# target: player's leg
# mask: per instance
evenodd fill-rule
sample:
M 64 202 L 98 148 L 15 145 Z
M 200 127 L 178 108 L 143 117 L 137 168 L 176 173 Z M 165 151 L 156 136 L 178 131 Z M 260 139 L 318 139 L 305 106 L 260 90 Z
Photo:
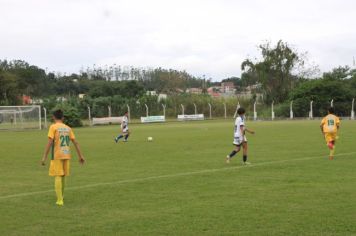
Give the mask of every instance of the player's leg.
M 235 156 L 240 150 L 241 149 L 240 145 L 234 144 L 235 145 L 235 149 L 228 155 L 227 155 L 226 159 L 226 163 L 230 163 L 231 158 Z
M 63 204 L 63 192 L 62 178 L 64 175 L 64 164 L 62 160 L 51 160 L 49 174 L 50 176 L 54 176 L 55 180 L 55 190 L 57 198 L 56 204 L 60 206 L 64 205 Z
M 128 129 L 125 135 L 124 141 L 126 142 L 127 141 L 130 134 L 129 130 Z
M 70 160 L 63 160 L 63 169 L 64 175 L 62 177 L 62 196 L 64 200 L 64 193 L 66 178 L 64 177 L 69 176 L 70 170 Z
M 247 156 L 248 148 L 248 144 L 247 142 L 243 142 L 242 146 L 243 148 L 243 164 L 247 164 L 247 165 L 251 163 L 247 162 Z
M 325 138 L 327 145 L 329 149 L 329 160 L 333 160 L 335 151 L 335 139 L 336 135 L 329 133 L 328 132 L 325 136 Z
M 334 141 L 330 141 L 330 145 L 329 150 L 330 148 L 329 153 L 329 160 L 333 160 L 334 159 L 335 149 L 335 141 L 333 140 Z
M 122 138 L 125 136 L 122 134 L 120 134 L 114 139 L 116 143 Z

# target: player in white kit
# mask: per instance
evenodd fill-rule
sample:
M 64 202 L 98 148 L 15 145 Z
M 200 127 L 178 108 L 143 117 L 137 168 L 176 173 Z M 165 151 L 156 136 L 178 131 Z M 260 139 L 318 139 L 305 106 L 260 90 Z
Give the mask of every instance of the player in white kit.
M 246 132 L 250 132 L 248 133 L 254 134 L 255 132 L 246 128 L 245 123 L 245 119 L 244 115 L 245 113 L 245 109 L 243 108 L 239 108 L 237 112 L 238 116 L 235 121 L 234 132 L 234 136 L 233 145 L 235 145 L 235 149 L 226 157 L 226 163 L 230 163 L 231 158 L 237 154 L 241 149 L 241 145 L 243 149 L 243 164 L 248 165 L 246 164 L 250 164 L 247 160 L 247 152 L 248 148 L 247 143 L 247 139 L 245 133 Z
M 124 142 L 127 142 L 128 138 L 130 134 L 130 132 L 128 126 L 128 112 L 125 112 L 125 113 L 122 119 L 121 128 L 121 134 L 119 135 L 114 139 L 116 143 L 122 138 L 124 137 Z

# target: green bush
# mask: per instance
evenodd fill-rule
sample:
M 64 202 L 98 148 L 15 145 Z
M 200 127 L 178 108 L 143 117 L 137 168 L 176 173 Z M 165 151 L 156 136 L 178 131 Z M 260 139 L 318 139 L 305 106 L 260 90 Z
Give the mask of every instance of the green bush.
M 53 109 L 52 112 L 56 110 L 60 109 L 63 111 L 64 115 L 64 123 L 69 126 L 72 127 L 78 127 L 82 126 L 81 117 L 80 119 L 80 114 L 79 109 L 67 103 L 57 104 Z

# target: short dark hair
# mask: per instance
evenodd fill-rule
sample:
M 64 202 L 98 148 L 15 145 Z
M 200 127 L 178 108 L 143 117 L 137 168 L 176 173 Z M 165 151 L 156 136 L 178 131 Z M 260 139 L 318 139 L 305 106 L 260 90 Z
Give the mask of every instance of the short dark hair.
M 241 107 L 237 110 L 237 112 L 240 116 L 241 115 L 245 114 L 245 109 Z
M 57 109 L 59 110 L 55 110 L 53 113 L 53 117 L 54 115 L 55 119 L 59 120 L 63 119 L 64 115 L 62 110 L 61 109 Z
M 334 114 L 335 112 L 334 107 L 330 107 L 329 106 L 328 111 L 330 114 Z

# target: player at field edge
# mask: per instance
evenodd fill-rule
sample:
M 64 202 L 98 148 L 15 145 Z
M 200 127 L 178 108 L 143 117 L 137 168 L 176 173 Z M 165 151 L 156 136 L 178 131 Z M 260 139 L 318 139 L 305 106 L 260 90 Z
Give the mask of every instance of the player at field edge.
M 253 134 L 256 132 L 246 128 L 245 121 L 245 109 L 243 108 L 239 108 L 237 112 L 238 116 L 235 121 L 234 132 L 234 138 L 233 145 L 235 145 L 235 149 L 226 157 L 226 163 L 230 163 L 232 157 L 236 155 L 241 149 L 241 145 L 243 149 L 243 164 L 246 165 L 250 164 L 247 160 L 247 155 L 248 147 L 246 135 L 246 132 Z
M 335 149 L 336 140 L 338 139 L 338 133 L 340 126 L 340 119 L 334 113 L 334 108 L 329 106 L 328 111 L 328 115 L 323 118 L 320 125 L 321 130 L 322 134 L 325 138 L 326 143 L 330 151 L 329 156 L 329 160 L 333 160 L 334 159 Z
M 130 132 L 128 126 L 128 121 L 129 123 L 128 116 L 128 112 L 125 112 L 125 113 L 122 119 L 121 126 L 121 134 L 120 134 L 114 139 L 116 143 L 122 138 L 124 137 L 124 140 L 122 141 L 127 142 L 128 140 L 128 136 L 129 138 Z
M 71 157 L 70 148 L 70 141 L 73 143 L 77 152 L 80 164 L 84 164 L 85 160 L 80 149 L 79 145 L 71 128 L 63 123 L 64 117 L 62 110 L 55 110 L 53 116 L 54 124 L 51 125 L 48 132 L 48 142 L 45 148 L 44 154 L 41 163 L 44 167 L 50 150 L 51 148 L 51 158 L 49 170 L 49 175 L 55 177 L 55 190 L 57 198 L 56 204 L 59 206 L 63 206 L 64 204 L 63 200 L 64 196 L 65 178 L 67 176 L 69 176 L 70 170 L 70 161 Z

